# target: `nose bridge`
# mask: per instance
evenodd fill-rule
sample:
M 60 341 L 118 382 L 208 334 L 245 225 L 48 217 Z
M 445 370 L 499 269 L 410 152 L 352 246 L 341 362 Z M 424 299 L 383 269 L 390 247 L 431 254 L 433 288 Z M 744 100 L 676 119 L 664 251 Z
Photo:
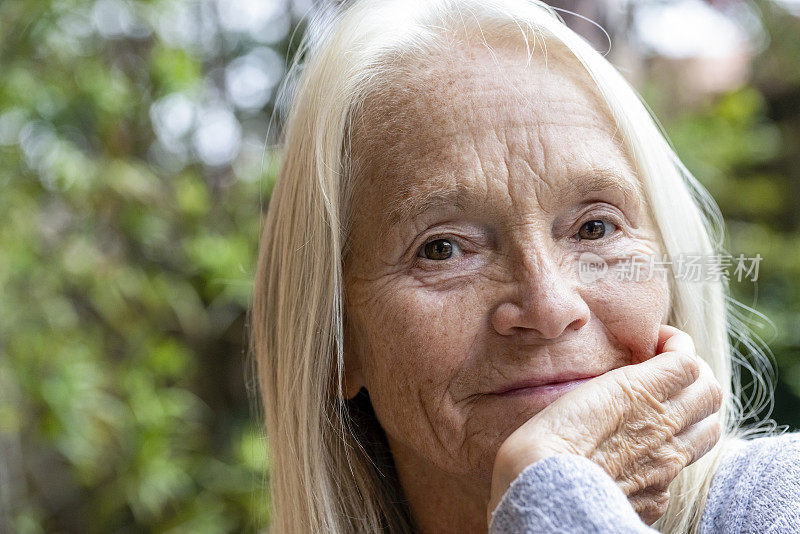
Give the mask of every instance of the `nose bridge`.
M 553 340 L 569 328 L 579 328 L 589 322 L 590 312 L 588 305 L 576 291 L 573 279 L 567 270 L 571 264 L 545 232 L 536 232 L 529 227 L 520 231 L 515 241 L 519 243 L 512 257 L 514 283 L 516 288 L 513 300 L 500 305 L 495 311 L 493 322 L 496 330 L 500 333 L 506 335 L 528 331 L 538 331 L 537 336 Z
M 567 293 L 570 282 L 568 274 L 565 270 L 564 259 L 552 243 L 547 240 L 541 233 L 528 230 L 520 240 L 521 244 L 517 251 L 518 257 L 517 268 L 514 275 L 517 282 L 525 288 L 524 294 L 532 298 L 547 298 Z

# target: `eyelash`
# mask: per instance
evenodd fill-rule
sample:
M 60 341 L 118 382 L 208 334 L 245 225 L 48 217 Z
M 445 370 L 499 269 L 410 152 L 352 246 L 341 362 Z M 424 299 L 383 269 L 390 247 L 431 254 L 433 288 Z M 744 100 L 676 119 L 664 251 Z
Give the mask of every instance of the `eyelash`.
M 576 242 L 583 242 L 581 241 L 589 242 L 606 241 L 613 238 L 618 235 L 621 222 L 613 216 L 594 216 L 585 219 L 578 227 L 578 229 L 572 236 Z M 593 221 L 600 221 L 607 225 L 611 224 L 614 228 L 612 232 L 606 231 L 602 237 L 593 240 L 580 238 L 578 234 L 579 234 L 584 225 Z
M 444 261 L 450 260 L 450 257 L 446 260 L 431 260 L 424 257 L 423 253 L 426 246 L 431 243 L 440 240 L 447 240 L 452 244 L 460 251 L 464 254 L 464 247 L 461 246 L 460 240 L 449 234 L 444 234 L 440 235 L 435 235 L 430 237 L 423 242 L 421 246 L 417 249 L 417 253 L 416 257 L 422 260 L 425 260 L 436 263 L 440 263 Z
M 585 242 L 606 241 L 613 238 L 618 235 L 621 224 L 617 218 L 610 216 L 592 216 L 585 219 L 578 227 L 577 231 L 571 236 L 577 242 L 587 241 Z M 449 234 L 433 235 L 427 239 L 418 247 L 416 257 L 422 260 L 426 260 L 432 263 L 441 263 L 450 260 L 451 258 L 444 260 L 433 260 L 424 257 L 423 253 L 426 246 L 431 243 L 440 240 L 447 240 L 464 254 L 464 247 L 460 244 L 460 240 Z M 597 220 L 601 221 L 607 225 L 610 223 L 614 228 L 611 232 L 606 231 L 603 236 L 595 240 L 587 239 L 581 239 L 578 235 L 585 224 Z

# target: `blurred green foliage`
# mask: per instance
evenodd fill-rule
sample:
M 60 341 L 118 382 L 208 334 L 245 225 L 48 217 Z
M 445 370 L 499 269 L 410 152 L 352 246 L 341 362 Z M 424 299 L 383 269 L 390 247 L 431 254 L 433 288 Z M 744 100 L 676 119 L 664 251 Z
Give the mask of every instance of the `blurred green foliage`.
M 12 506 L 10 524 L 0 524 L 0 532 L 239 532 L 267 523 L 267 495 L 261 492 L 266 447 L 249 409 L 245 317 L 249 301 L 261 210 L 275 174 L 274 158 L 261 159 L 269 106 L 251 113 L 259 128 L 258 156 L 246 180 L 237 178 L 230 164 L 210 167 L 197 161 L 202 154 L 173 154 L 166 168 L 152 157 L 159 146 L 151 122 L 151 111 L 158 100 L 179 90 L 203 103 L 209 71 L 253 46 L 242 35 L 209 52 L 169 46 L 153 31 L 110 38 L 100 34 L 91 2 L 50 1 L 0 2 L 0 188 L 0 357 L 0 432 L 4 464 L 3 497 Z M 135 16 L 157 18 L 168 3 L 127 3 Z
M 267 121 L 273 112 L 273 98 L 242 94 L 236 102 L 227 83 L 230 65 L 240 58 L 286 57 L 287 30 L 266 38 L 214 2 L 30 0 L 0 3 L 0 408 L 0 500 L 10 516 L 0 519 L 0 532 L 235 532 L 256 530 L 269 522 L 264 466 L 268 449 L 256 420 L 246 352 L 246 322 L 260 221 L 276 173 L 277 155 L 263 152 Z M 717 198 L 730 224 L 730 251 L 764 255 L 758 285 L 736 284 L 736 295 L 775 320 L 777 336 L 770 341 L 781 369 L 775 419 L 799 428 L 800 368 L 800 209 L 795 201 L 800 192 L 800 22 L 764 5 L 764 18 L 772 40 L 756 64 L 752 84 L 684 111 L 668 108 L 669 97 L 651 87 L 647 94 L 684 159 Z M 163 27 L 183 18 L 205 22 L 170 32 Z M 211 146 L 198 134 L 212 115 L 220 120 L 210 123 Z M 235 144 L 230 154 L 217 150 L 216 135 Z M 285 5 L 268 28 L 287 22 Z

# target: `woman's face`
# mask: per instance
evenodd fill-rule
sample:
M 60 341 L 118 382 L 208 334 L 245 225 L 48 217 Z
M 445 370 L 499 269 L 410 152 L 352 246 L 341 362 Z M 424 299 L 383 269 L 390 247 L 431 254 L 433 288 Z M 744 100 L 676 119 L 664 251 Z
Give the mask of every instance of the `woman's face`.
M 659 325 L 667 319 L 670 298 L 665 277 L 657 272 L 648 280 L 623 280 L 610 273 L 627 258 L 660 254 L 658 235 L 615 126 L 599 105 L 588 83 L 548 49 L 547 67 L 540 56 L 525 67 L 525 56 L 510 52 L 498 53 L 498 66 L 484 48 L 476 48 L 409 70 L 394 89 L 368 101 L 353 137 L 354 158 L 364 169 L 355 191 L 351 248 L 346 257 L 346 396 L 351 397 L 365 386 L 400 471 L 413 466 L 485 482 L 490 479 L 495 454 L 506 436 L 553 401 L 524 395 L 502 396 L 494 393 L 522 379 L 542 379 L 573 372 L 592 377 L 654 355 Z M 579 256 L 588 252 L 602 257 L 611 269 L 602 279 L 586 280 L 578 272 Z

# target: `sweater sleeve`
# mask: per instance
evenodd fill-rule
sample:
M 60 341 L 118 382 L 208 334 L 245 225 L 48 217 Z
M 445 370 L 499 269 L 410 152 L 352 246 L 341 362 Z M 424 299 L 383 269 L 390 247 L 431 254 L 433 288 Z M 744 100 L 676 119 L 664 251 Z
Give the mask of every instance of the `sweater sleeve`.
M 599 466 L 587 458 L 576 455 L 559 455 L 546 458 L 527 466 L 511 484 L 492 513 L 489 528 L 489 534 L 558 533 L 599 533 L 652 534 L 657 532 L 641 520 L 622 490 Z
M 701 523 L 700 534 L 729 533 L 787 534 L 800 532 L 800 433 L 787 433 L 782 435 L 763 437 L 742 442 L 740 446 L 726 454 L 717 471 L 712 482 Z

